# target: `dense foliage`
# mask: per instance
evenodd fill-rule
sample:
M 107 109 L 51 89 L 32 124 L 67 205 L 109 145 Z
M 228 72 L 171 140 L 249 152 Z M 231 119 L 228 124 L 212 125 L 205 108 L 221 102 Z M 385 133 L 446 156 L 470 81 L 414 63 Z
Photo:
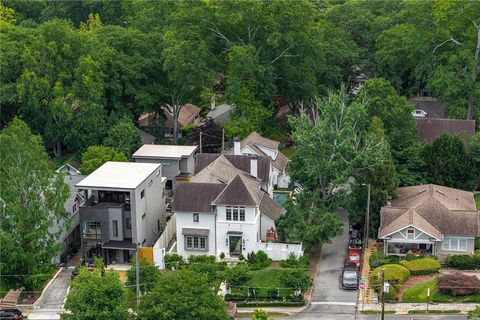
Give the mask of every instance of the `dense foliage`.
M 92 271 L 81 268 L 78 274 L 72 282 L 70 290 L 65 303 L 65 309 L 70 311 L 60 315 L 62 320 L 99 320 L 118 319 L 118 320 L 131 319 L 125 301 L 125 288 L 117 273 L 113 272 L 106 272 L 97 268 Z
M 469 270 L 480 269 L 480 257 L 479 253 L 474 255 L 449 255 L 446 262 L 449 267 L 455 268 L 463 270 Z
M 127 157 L 121 152 L 111 147 L 92 145 L 83 153 L 82 158 L 82 165 L 80 166 L 80 170 L 82 174 L 87 175 L 91 173 L 108 161 L 124 162 L 128 161 Z
M 188 271 L 181 271 L 177 272 L 169 272 L 162 275 L 153 290 L 142 297 L 137 318 L 141 320 L 149 320 L 164 319 L 168 320 L 181 319 L 228 319 L 225 304 L 208 283 L 206 276 Z
M 51 171 L 41 137 L 33 134 L 24 122 L 16 118 L 0 132 L 0 244 L 0 260 L 1 286 L 5 287 L 18 288 L 24 287 L 28 290 L 38 290 L 42 288 L 53 272 L 52 260 L 59 252 L 62 246 L 58 242 L 61 234 L 69 224 L 68 218 L 65 213 L 64 204 L 69 195 L 69 188 L 64 182 L 63 175 L 56 175 Z
M 139 284 L 140 286 L 140 290 L 142 294 L 151 290 L 155 285 L 160 276 L 160 271 L 157 266 L 149 262 L 145 259 L 139 259 L 139 270 L 140 280 Z M 127 272 L 127 280 L 125 284 L 130 289 L 134 291 L 136 290 L 136 261 L 133 259 L 131 262 L 131 268 Z

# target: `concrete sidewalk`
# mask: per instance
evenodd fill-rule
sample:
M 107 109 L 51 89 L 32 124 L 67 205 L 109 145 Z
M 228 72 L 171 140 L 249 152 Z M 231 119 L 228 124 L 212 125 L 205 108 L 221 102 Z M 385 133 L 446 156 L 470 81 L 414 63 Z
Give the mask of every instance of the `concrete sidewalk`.
M 428 304 L 428 310 L 442 311 L 449 310 L 457 310 L 461 312 L 467 312 L 476 308 L 477 304 L 475 303 L 440 303 L 436 304 Z M 385 310 L 393 310 L 398 312 L 396 313 L 406 313 L 410 310 L 427 310 L 427 303 L 385 303 Z M 360 311 L 367 311 L 365 310 L 374 311 L 381 311 L 381 304 L 364 304 L 366 305 L 359 304 L 358 309 Z

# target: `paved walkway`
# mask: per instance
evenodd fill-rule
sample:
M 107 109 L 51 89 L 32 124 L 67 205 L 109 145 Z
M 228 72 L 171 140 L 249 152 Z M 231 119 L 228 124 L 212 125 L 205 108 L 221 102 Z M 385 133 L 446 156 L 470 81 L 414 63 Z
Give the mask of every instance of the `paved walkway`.
M 439 311 L 448 310 L 458 310 L 462 312 L 466 312 L 475 309 L 476 305 L 475 303 L 440 303 L 436 304 L 429 304 L 428 310 L 435 310 Z M 391 304 L 385 304 L 385 310 L 394 310 L 400 313 L 406 313 L 410 310 L 427 310 L 427 303 L 393 303 Z M 381 311 L 381 304 L 366 304 L 364 305 L 359 305 L 359 310 L 370 310 Z
M 55 278 L 50 282 L 44 290 L 41 296 L 34 305 L 34 310 L 29 314 L 28 319 L 31 320 L 40 320 L 49 319 L 51 320 L 60 319 L 59 314 L 64 311 L 63 306 L 70 286 L 71 278 L 72 268 L 62 268 L 60 272 L 56 274 Z

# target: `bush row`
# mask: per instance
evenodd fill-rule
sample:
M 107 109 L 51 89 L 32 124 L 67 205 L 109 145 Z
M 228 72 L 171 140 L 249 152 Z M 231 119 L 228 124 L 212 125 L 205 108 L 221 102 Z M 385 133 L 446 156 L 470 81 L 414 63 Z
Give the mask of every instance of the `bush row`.
M 309 265 L 309 256 L 305 254 L 301 257 L 297 259 L 294 253 L 291 253 L 287 259 L 280 262 L 281 267 L 284 268 L 294 268 L 307 269 Z
M 405 267 L 410 271 L 411 275 L 426 275 L 431 274 L 438 273 L 441 267 L 439 261 L 435 259 L 429 258 L 423 258 L 419 259 L 409 260 L 400 260 L 400 264 Z
M 300 307 L 305 305 L 305 303 L 302 299 L 302 301 L 288 301 L 282 302 L 284 301 L 274 302 L 269 301 L 261 302 L 256 301 L 254 302 L 241 302 L 237 303 L 237 307 Z
M 469 270 L 480 269 L 480 255 L 474 254 L 476 255 L 451 255 L 447 257 L 446 263 L 448 267 L 456 268 L 458 269 L 465 270 Z
M 369 264 L 371 269 L 374 269 L 387 264 L 395 264 L 399 263 L 400 259 L 400 257 L 395 255 L 385 256 L 382 250 L 378 250 L 374 252 L 373 252 L 369 258 Z

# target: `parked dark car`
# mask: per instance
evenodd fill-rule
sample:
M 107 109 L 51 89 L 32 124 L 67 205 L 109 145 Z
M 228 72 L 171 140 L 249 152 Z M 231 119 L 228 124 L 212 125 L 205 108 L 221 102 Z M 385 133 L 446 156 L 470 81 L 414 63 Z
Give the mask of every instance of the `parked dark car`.
M 15 308 L 6 308 L 1 310 L 0 311 L 0 319 L 3 320 L 21 320 L 23 319 L 23 315 L 21 311 Z
M 349 240 L 349 249 L 351 249 L 353 248 L 362 250 L 362 240 L 357 238 L 353 238 Z
M 342 280 L 342 288 L 345 290 L 354 290 L 358 289 L 359 285 L 358 278 L 359 280 L 359 276 L 358 269 L 353 265 L 346 265 L 343 270 L 342 275 L 341 282 Z

